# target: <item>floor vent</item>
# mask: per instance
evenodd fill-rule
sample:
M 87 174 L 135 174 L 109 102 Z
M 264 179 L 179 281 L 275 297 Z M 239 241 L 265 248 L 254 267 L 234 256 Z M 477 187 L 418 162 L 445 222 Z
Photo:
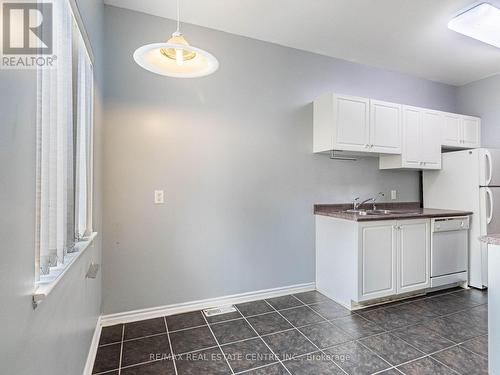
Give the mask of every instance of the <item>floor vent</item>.
M 217 307 L 203 310 L 204 313 L 206 317 L 210 317 L 229 313 L 235 312 L 237 311 L 235 307 L 231 305 L 232 306 L 229 306 Z

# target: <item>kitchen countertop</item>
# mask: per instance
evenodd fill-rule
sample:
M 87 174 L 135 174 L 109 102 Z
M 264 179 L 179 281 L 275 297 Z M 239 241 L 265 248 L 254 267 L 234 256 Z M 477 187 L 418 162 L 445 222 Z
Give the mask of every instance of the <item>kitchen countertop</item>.
M 353 221 L 377 221 L 384 220 L 407 219 L 430 218 L 462 216 L 472 215 L 472 212 L 464 211 L 436 209 L 424 208 L 420 208 L 420 203 L 410 202 L 403 203 L 379 203 L 376 205 L 377 209 L 393 210 L 394 212 L 390 214 L 372 215 L 362 215 L 355 213 L 349 213 L 344 211 L 352 208 L 352 204 L 318 204 L 314 206 L 314 215 L 326 216 Z M 360 208 L 367 209 L 371 209 L 373 205 L 369 204 Z M 498 237 L 498 244 L 500 244 L 500 234 Z
M 489 235 L 480 237 L 480 241 L 484 242 L 488 244 L 495 245 L 500 245 L 500 234 L 491 234 Z

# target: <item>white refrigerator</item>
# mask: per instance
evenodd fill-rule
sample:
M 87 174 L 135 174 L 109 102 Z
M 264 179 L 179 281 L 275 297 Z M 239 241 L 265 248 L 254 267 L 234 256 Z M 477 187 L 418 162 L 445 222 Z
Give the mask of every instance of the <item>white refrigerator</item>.
M 483 149 L 476 149 L 450 152 L 442 154 L 442 169 L 435 171 L 423 171 L 423 195 L 425 208 L 452 209 L 469 211 L 473 212 L 470 224 L 469 247 L 469 285 L 476 288 L 485 289 L 488 284 L 488 256 L 486 244 L 480 242 L 478 238 L 483 235 L 496 233 L 500 233 L 500 149 Z

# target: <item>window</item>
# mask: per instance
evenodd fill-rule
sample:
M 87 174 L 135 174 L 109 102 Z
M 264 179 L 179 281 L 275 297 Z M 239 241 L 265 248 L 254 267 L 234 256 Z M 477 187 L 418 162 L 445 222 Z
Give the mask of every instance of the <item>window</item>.
M 37 131 L 36 144 L 37 148 L 36 245 L 36 282 L 49 281 L 60 275 L 79 249 L 79 243 L 88 239 L 92 232 L 92 165 L 93 95 L 93 66 L 83 38 L 67 1 L 54 1 L 53 6 L 53 44 L 58 63 L 52 68 L 42 68 L 37 71 Z
M 93 68 L 82 37 L 78 32 L 77 51 L 78 57 L 76 73 L 77 74 L 76 117 L 76 125 L 75 180 L 75 229 L 76 239 L 86 239 L 92 232 L 92 156 L 93 152 L 92 147 L 93 131 L 93 102 L 94 98 L 93 93 L 94 88 L 93 83 Z

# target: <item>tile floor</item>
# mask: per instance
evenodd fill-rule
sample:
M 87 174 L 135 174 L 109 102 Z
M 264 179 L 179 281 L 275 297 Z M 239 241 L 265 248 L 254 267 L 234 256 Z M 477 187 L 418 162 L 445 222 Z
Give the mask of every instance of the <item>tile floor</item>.
M 207 318 L 198 311 L 103 328 L 93 371 L 94 374 L 120 375 L 180 375 L 245 374 L 252 375 L 305 374 L 309 375 L 336 374 L 462 374 L 466 375 L 487 374 L 487 293 L 476 290 L 453 289 L 406 301 L 351 312 L 317 292 L 309 292 L 236 305 L 238 312 Z

